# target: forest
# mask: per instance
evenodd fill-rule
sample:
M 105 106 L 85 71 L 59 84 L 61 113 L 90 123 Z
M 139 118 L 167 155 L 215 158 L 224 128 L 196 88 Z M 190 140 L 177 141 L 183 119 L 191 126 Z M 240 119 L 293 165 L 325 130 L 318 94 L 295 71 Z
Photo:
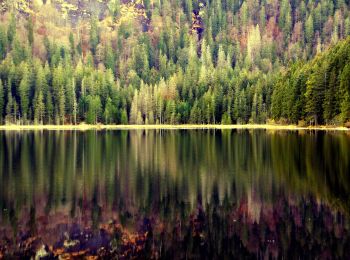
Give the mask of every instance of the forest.
M 274 123 L 306 125 L 344 125 L 350 122 L 350 4 L 348 0 L 260 0 L 171 0 L 167 1 L 133 0 L 96 0 L 86 1 L 64 0 L 2 0 L 0 10 L 0 124 L 78 124 L 83 122 L 93 124 L 218 124 Z

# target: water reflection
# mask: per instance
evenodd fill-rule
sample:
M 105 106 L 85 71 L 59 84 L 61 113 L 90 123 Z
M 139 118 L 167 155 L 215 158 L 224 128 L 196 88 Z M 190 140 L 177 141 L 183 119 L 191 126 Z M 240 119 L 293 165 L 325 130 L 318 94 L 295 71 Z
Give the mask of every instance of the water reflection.
M 218 130 L 169 131 L 145 130 L 141 131 L 35 132 L 0 132 L 0 206 L 2 210 L 0 218 L 0 255 L 35 255 L 44 243 L 48 247 L 42 250 L 50 256 L 73 252 L 85 255 L 167 258 L 217 258 L 238 256 L 247 257 L 333 257 L 348 258 L 350 246 L 349 216 L 350 208 L 350 137 L 348 133 L 333 132 L 242 130 Z

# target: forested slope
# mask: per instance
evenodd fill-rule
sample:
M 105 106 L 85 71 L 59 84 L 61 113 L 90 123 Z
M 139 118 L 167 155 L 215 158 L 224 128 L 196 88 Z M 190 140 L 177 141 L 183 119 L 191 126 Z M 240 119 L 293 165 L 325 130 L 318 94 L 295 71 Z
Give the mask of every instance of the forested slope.
M 322 54 L 318 55 L 311 61 L 305 64 L 300 62 L 295 64 L 282 75 L 274 86 L 272 98 L 272 114 L 275 119 L 282 119 L 293 123 L 297 123 L 303 120 L 302 124 L 340 124 L 350 119 L 350 37 L 340 42 L 335 46 Z
M 65 0 L 1 0 L 0 31 L 0 123 L 25 123 L 63 124 L 84 122 L 113 124 L 194 123 L 265 123 L 269 118 L 288 123 L 302 122 L 308 124 L 334 123 L 341 124 L 349 120 L 346 84 L 349 80 L 347 48 L 348 40 L 327 51 L 350 33 L 349 0 L 331 0 L 312 1 L 290 0 L 277 1 L 269 0 L 199 0 L 142 1 L 138 0 L 93 0 L 87 1 Z

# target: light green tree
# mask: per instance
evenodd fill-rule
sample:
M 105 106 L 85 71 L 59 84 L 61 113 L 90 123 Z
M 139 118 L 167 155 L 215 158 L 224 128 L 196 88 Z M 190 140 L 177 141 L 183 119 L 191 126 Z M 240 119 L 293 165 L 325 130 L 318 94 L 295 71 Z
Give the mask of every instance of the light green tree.
M 5 103 L 4 96 L 4 88 L 1 78 L 0 81 L 0 124 L 2 124 L 3 120 L 3 115 Z
M 43 122 L 45 111 L 44 99 L 42 91 L 41 90 L 34 96 L 36 96 L 34 102 L 34 123 L 37 124 L 43 124 Z

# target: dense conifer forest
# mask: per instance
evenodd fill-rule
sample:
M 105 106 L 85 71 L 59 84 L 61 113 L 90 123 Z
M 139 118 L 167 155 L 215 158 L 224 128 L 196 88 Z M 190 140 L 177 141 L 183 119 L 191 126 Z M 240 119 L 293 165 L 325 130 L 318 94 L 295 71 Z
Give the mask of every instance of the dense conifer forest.
M 92 0 L 88 1 L 66 0 L 0 0 L 0 124 L 77 124 L 82 122 L 112 124 L 235 124 L 277 122 L 303 125 L 324 124 L 343 125 L 350 121 L 350 37 L 350 4 L 348 0 L 260 0 L 142 0 Z

